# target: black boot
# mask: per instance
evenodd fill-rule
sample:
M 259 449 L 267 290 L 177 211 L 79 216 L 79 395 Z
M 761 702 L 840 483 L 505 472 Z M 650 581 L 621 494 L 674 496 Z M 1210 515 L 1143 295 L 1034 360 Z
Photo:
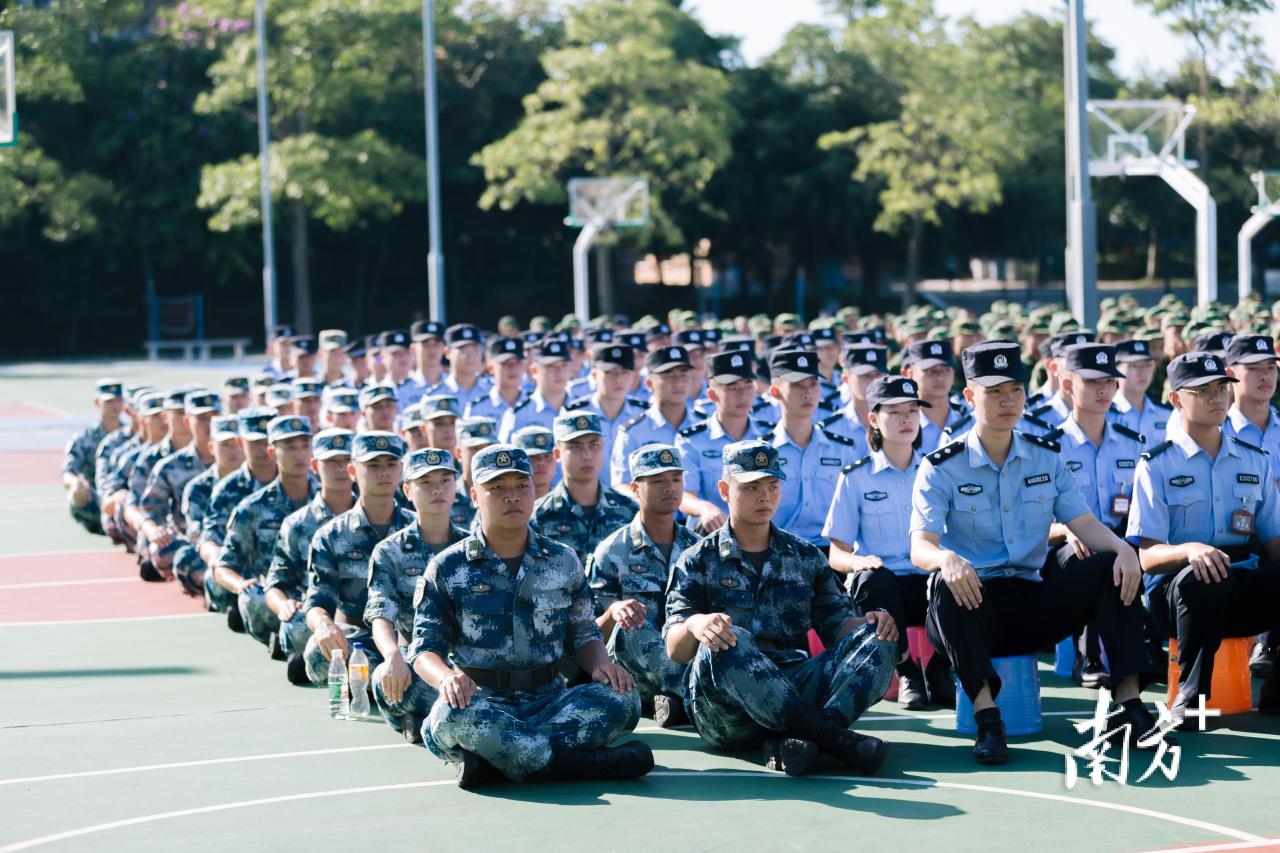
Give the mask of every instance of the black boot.
M 801 705 L 789 715 L 788 734 L 813 742 L 823 751 L 842 761 L 851 768 L 868 775 L 874 774 L 883 762 L 889 745 L 881 739 L 860 734 L 849 729 L 847 722 L 835 711 L 820 712 L 806 705 Z
M 286 662 L 286 672 L 288 681 L 297 686 L 312 686 L 312 683 L 306 671 L 305 662 L 302 656 L 296 653 L 288 655 Z
M 278 632 L 271 632 L 268 637 L 267 646 L 270 658 L 277 661 L 286 661 L 287 655 L 283 649 Z
M 975 759 L 979 764 L 988 765 L 1005 764 L 1008 759 L 1008 750 L 1003 723 L 1000 717 L 998 708 L 992 707 L 976 713 L 977 733 L 974 747 L 972 751 Z
M 246 633 L 246 628 L 241 613 L 234 602 L 227 611 L 227 627 L 232 631 L 238 633 Z
M 686 725 L 690 722 L 685 711 L 683 700 L 679 697 L 666 694 L 656 694 L 653 700 L 653 719 L 660 728 L 668 729 Z
M 407 742 L 414 745 L 423 745 L 422 728 L 424 721 L 424 717 L 412 712 L 408 712 L 401 716 L 402 734 Z
M 1259 692 L 1258 709 L 1260 713 L 1272 715 L 1280 714 L 1280 677 L 1273 669 L 1273 674 L 1262 682 Z
M 926 690 L 925 677 L 918 664 L 914 659 L 909 658 L 897 665 L 896 670 L 898 677 L 898 703 L 904 708 L 910 710 L 921 710 L 927 707 L 928 701 Z
M 504 778 L 501 773 L 481 757 L 466 750 L 459 750 L 463 759 L 458 763 L 456 777 L 458 786 L 465 790 L 471 790 L 484 784 L 498 781 Z
M 806 774 L 817 764 L 821 756 L 821 751 L 813 742 L 799 738 L 787 737 L 766 739 L 763 744 L 764 764 L 769 769 L 785 773 L 790 776 L 798 777 Z
M 165 580 L 164 576 L 157 570 L 151 561 L 141 558 L 138 559 L 139 575 L 142 580 L 149 582 L 161 582 Z
M 931 702 L 939 707 L 952 709 L 956 708 L 956 687 L 952 677 L 950 666 L 947 658 L 940 654 L 935 653 L 926 665 L 924 674 Z
M 552 760 L 546 771 L 550 778 L 567 781 L 618 779 L 630 780 L 642 777 L 654 768 L 654 760 L 651 748 L 639 741 L 632 741 L 616 747 L 605 747 L 597 749 L 553 748 Z

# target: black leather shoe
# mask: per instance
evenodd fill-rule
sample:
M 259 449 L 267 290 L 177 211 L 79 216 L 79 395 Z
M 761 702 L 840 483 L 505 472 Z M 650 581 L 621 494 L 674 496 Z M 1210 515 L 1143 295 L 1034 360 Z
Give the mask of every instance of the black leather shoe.
M 306 671 L 305 662 L 302 656 L 296 653 L 288 655 L 286 662 L 286 672 L 288 681 L 297 686 L 313 686 Z
M 414 745 L 423 745 L 422 728 L 425 719 L 420 715 L 411 712 L 402 715 L 401 722 L 403 727 L 402 734 L 407 742 Z
M 799 738 L 788 737 L 765 739 L 763 746 L 764 764 L 769 769 L 795 777 L 803 776 L 816 766 L 821 756 L 821 750 L 811 741 Z
M 654 759 L 651 749 L 641 741 L 630 741 L 619 746 L 594 749 L 562 748 L 553 748 L 552 760 L 546 771 L 551 778 L 568 781 L 591 780 L 628 780 L 642 777 L 654 768 Z
M 943 708 L 954 709 L 956 705 L 956 686 L 953 680 L 949 664 L 945 658 L 936 653 L 930 660 L 924 671 L 930 701 L 935 705 Z
M 667 729 L 675 728 L 690 723 L 681 698 L 664 694 L 656 694 L 653 700 L 653 719 L 660 728 Z
M 979 723 L 977 735 L 972 752 L 977 763 L 984 765 L 997 765 L 1006 763 L 1008 759 L 1008 749 L 1003 722 L 997 720 L 986 724 Z
M 1253 676 L 1266 679 L 1271 677 L 1274 667 L 1274 656 L 1271 650 L 1259 643 L 1255 643 L 1249 662 L 1249 669 Z
M 897 668 L 898 682 L 898 702 L 900 706 L 908 710 L 921 710 L 927 707 L 928 699 L 924 675 L 921 671 L 918 664 L 913 661 L 908 661 L 899 664 Z
M 1077 654 L 1073 668 L 1072 677 L 1076 684 L 1087 689 L 1099 689 L 1105 687 L 1110 689 L 1110 675 L 1100 661 L 1090 660 Z
M 237 606 L 233 603 L 227 611 L 227 627 L 232 631 L 238 633 L 245 633 L 246 630 L 242 616 Z
M 283 649 L 278 632 L 273 631 L 268 635 L 267 647 L 270 658 L 277 661 L 286 661 L 287 655 Z
M 139 571 L 139 575 L 142 580 L 149 582 L 161 582 L 165 580 L 164 576 L 157 570 L 151 561 L 143 559 L 138 559 Z
M 500 779 L 502 775 L 486 761 L 473 753 L 466 750 L 459 750 L 463 758 L 457 766 L 457 773 L 456 777 L 458 786 L 466 791 Z
M 1273 673 L 1273 675 L 1264 680 L 1260 687 L 1258 703 L 1258 709 L 1260 713 L 1272 715 L 1280 714 L 1280 677 Z
M 1140 751 L 1157 751 L 1161 740 L 1168 746 L 1178 746 L 1178 741 L 1173 735 L 1161 732 L 1157 721 L 1143 705 L 1128 706 L 1113 702 L 1112 709 L 1113 718 L 1117 721 L 1117 735 L 1112 740 L 1117 743 L 1122 739 L 1118 736 L 1125 731 L 1121 726 L 1128 725 L 1127 739 L 1130 746 Z

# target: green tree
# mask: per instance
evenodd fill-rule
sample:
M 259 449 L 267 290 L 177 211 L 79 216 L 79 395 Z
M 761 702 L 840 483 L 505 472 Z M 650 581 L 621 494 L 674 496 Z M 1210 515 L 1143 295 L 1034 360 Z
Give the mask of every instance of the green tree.
M 548 77 L 525 101 L 525 117 L 510 133 L 480 150 L 472 161 L 483 168 L 489 186 L 480 200 L 481 208 L 509 210 L 522 203 L 564 204 L 566 179 L 578 175 L 637 175 L 649 178 L 651 221 L 642 238 L 676 247 L 686 239 L 684 227 L 694 215 L 719 215 L 706 201 L 705 190 L 715 174 L 731 158 L 730 138 L 738 119 L 730 101 L 728 75 L 717 64 L 726 46 L 707 36 L 697 21 L 666 0 L 590 0 L 570 10 L 566 21 L 567 46 L 548 52 L 541 61 Z M 601 294 L 601 310 L 611 311 L 611 294 L 606 287 Z
M 406 202 L 420 201 L 424 193 L 422 157 L 387 139 L 375 125 L 380 104 L 394 102 L 413 88 L 422 57 L 420 5 L 412 0 L 271 0 L 267 20 L 268 74 L 273 142 L 269 167 L 273 200 L 282 202 L 290 234 L 295 327 L 311 332 L 310 220 L 315 219 L 334 232 L 398 216 Z M 211 212 L 209 227 L 220 232 L 261 222 L 256 152 L 204 168 L 198 204 Z M 214 87 L 196 100 L 195 110 L 203 114 L 237 113 L 254 122 L 257 79 L 254 32 L 248 30 L 232 38 L 210 72 Z M 243 17 L 253 9 L 250 0 L 209 0 L 203 11 Z

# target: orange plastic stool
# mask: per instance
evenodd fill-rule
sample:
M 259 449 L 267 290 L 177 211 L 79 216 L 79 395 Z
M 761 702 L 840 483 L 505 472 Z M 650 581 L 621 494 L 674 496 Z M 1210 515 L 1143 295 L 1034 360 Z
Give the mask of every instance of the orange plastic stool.
M 1251 679 L 1249 660 L 1254 641 L 1252 637 L 1238 638 L 1224 638 L 1215 657 L 1210 693 L 1205 702 L 1206 707 L 1218 710 L 1225 715 L 1247 712 L 1253 708 Z M 1170 639 L 1169 651 L 1167 703 L 1171 706 L 1176 698 L 1180 668 L 1177 661 L 1178 647 L 1176 639 Z

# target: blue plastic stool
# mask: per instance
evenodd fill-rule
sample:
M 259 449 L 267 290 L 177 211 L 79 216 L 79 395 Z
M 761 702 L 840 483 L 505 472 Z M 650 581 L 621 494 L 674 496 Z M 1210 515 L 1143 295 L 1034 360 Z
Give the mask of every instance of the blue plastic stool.
M 1055 652 L 1055 664 L 1054 671 L 1056 676 L 1067 678 L 1072 676 L 1076 652 L 1075 637 L 1069 636 L 1057 644 Z
M 994 667 L 1002 682 L 1001 689 L 996 701 L 1007 735 L 1016 736 L 1036 734 L 1042 731 L 1043 725 L 1041 710 L 1037 662 L 1034 654 L 991 659 Z M 956 703 L 956 730 L 962 734 L 975 735 L 977 730 L 972 704 L 957 682 Z

